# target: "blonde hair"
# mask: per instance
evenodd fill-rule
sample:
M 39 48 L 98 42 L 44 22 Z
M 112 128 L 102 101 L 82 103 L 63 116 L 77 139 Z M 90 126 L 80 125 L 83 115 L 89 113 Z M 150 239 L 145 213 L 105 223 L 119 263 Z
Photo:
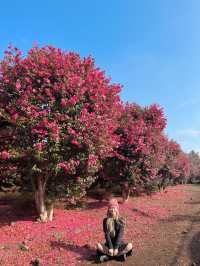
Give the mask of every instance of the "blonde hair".
M 114 222 L 119 220 L 119 214 L 117 210 L 115 208 L 116 216 L 115 218 L 114 218 L 110 216 L 110 213 L 108 208 L 107 215 L 107 220 L 106 222 L 109 234 L 110 234 L 110 236 L 114 238 L 116 233 L 115 230 L 115 225 L 114 227 L 115 223 Z
M 114 238 L 116 233 L 115 230 L 114 223 L 114 219 L 112 217 L 108 217 L 110 218 L 107 218 L 107 222 L 106 220 L 107 224 L 108 231 L 111 237 Z

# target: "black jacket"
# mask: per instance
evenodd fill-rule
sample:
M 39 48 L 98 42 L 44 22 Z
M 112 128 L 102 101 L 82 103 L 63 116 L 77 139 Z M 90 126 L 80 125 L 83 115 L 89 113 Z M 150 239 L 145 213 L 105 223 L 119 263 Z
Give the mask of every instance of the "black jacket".
M 107 218 L 104 218 L 103 223 L 103 229 L 105 236 L 106 241 L 106 245 L 107 245 L 109 249 L 118 249 L 121 243 L 123 243 L 122 239 L 124 232 L 124 227 L 125 227 L 124 223 L 122 219 L 120 219 L 117 221 L 115 221 L 115 236 L 113 239 L 110 235 L 107 226 Z

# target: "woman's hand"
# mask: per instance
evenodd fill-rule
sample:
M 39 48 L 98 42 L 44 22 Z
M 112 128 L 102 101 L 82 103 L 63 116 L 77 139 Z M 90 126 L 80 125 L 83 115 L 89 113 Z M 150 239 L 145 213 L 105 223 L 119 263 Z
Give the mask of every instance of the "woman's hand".
M 114 249 L 113 251 L 113 249 L 109 249 L 109 255 L 112 256 L 113 256 Z
M 113 254 L 115 257 L 118 253 L 118 249 L 114 249 Z

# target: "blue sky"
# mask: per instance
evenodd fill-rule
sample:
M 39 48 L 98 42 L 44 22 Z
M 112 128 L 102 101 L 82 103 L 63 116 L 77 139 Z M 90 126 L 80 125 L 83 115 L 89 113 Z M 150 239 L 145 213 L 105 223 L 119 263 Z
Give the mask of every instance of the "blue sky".
M 200 49 L 200 0 L 194 0 L 108 0 L 75 0 L 71 1 L 65 0 L 47 0 L 39 1 L 12 0 L 1 2 L 0 17 L 0 58 L 10 42 L 26 53 L 33 45 L 36 40 L 40 46 L 50 44 L 65 50 L 78 52 L 83 56 L 92 55 L 95 59 L 97 65 L 106 70 L 107 75 L 112 77 L 113 82 L 121 83 L 124 87 L 121 96 L 124 101 L 135 102 L 143 106 L 155 103 L 160 104 L 163 108 L 169 124 L 166 129 L 166 134 L 181 144 L 184 151 L 194 150 L 200 152 Z

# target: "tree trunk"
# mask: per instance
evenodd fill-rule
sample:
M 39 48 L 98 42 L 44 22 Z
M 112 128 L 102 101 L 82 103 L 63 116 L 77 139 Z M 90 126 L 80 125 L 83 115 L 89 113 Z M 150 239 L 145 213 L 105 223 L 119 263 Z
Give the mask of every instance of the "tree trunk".
M 53 206 L 54 206 L 52 201 L 51 204 L 48 205 L 47 212 L 47 217 L 49 221 L 52 221 L 53 219 L 53 209 L 54 211 Z
M 48 220 L 47 207 L 46 209 L 45 198 L 45 193 L 46 181 L 42 182 L 42 179 L 39 177 L 37 181 L 37 188 L 35 192 L 35 202 L 37 211 L 39 215 L 39 219 L 43 222 L 47 221 Z
M 123 188 L 122 191 L 122 196 L 123 202 L 127 202 L 129 198 L 130 194 L 130 188 Z

